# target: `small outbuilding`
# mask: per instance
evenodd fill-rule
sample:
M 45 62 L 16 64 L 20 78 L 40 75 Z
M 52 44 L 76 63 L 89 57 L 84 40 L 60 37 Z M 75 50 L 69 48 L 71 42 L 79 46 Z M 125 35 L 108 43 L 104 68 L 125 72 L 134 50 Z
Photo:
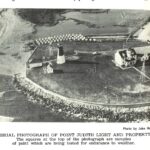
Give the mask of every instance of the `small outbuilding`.
M 43 66 L 43 73 L 45 74 L 49 74 L 54 73 L 54 71 L 53 66 L 51 62 L 46 62 L 48 63 L 44 63 Z

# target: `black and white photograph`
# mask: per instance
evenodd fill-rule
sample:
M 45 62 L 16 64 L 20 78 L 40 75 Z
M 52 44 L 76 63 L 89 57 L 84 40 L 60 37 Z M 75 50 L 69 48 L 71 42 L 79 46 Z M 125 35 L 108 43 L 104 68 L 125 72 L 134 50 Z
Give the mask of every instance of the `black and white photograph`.
M 1 8 L 0 11 L 0 122 L 75 122 L 124 123 L 146 123 L 150 121 L 150 10 L 107 9 L 45 9 Z

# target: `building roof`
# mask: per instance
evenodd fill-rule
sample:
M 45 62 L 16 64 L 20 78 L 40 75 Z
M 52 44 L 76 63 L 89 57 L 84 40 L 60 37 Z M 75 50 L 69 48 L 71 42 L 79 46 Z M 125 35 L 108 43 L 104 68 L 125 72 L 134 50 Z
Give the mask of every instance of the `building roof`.
M 127 50 L 130 50 L 133 56 L 137 54 L 136 53 L 134 49 L 130 48 L 128 49 L 120 50 L 119 53 L 120 55 L 123 59 L 127 57 Z
M 56 48 L 49 45 L 42 45 L 36 48 L 36 49 L 33 53 L 29 59 L 27 63 L 38 63 L 44 61 L 48 61 L 52 59 L 52 60 L 56 58 L 57 54 L 56 56 L 57 52 L 57 49 Z

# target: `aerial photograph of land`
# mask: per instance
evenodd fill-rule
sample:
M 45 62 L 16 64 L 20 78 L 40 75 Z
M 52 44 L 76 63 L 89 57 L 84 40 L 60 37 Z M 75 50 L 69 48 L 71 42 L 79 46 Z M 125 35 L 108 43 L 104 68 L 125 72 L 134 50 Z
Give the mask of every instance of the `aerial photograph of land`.
M 0 122 L 140 122 L 150 122 L 150 29 L 150 11 L 142 10 L 126 10 L 104 9 L 0 9 Z

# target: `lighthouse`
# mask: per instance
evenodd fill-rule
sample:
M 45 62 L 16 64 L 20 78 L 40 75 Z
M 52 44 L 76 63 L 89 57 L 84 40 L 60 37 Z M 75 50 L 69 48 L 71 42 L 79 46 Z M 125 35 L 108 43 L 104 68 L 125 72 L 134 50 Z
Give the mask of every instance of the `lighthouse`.
M 65 59 L 63 47 L 62 45 L 58 45 L 57 59 L 57 64 L 64 64 L 65 63 Z

